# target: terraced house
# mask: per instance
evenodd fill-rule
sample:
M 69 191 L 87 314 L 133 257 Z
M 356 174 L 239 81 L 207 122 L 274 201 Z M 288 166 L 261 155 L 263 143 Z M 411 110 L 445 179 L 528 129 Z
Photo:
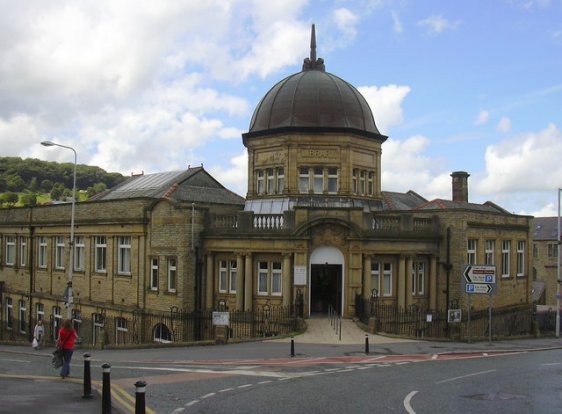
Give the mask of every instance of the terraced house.
M 489 305 L 489 295 L 466 295 L 463 274 L 466 264 L 496 266 L 493 307 L 531 303 L 531 217 L 512 214 L 491 202 L 480 204 L 469 202 L 468 172 L 452 172 L 451 199 L 428 200 L 413 191 L 402 193 L 383 191 L 381 154 L 387 137 L 379 132 L 369 104 L 353 85 L 326 71 L 324 61 L 316 56 L 316 41 L 313 29 L 310 56 L 304 60 L 302 70 L 278 82 L 264 96 L 257 106 L 242 141 L 248 152 L 248 190 L 245 200 L 229 191 L 200 167 L 183 171 L 136 176 L 92 200 L 76 205 L 76 236 L 74 246 L 74 320 L 91 319 L 92 343 L 107 317 L 114 318 L 115 341 L 119 343 L 119 332 L 133 332 L 132 324 L 140 324 L 152 340 L 180 340 L 172 321 L 140 321 L 140 313 L 220 310 L 254 312 L 267 307 L 283 307 L 304 318 L 330 311 L 351 319 L 367 301 L 404 309 L 423 309 L 429 312 L 445 312 L 451 308 L 483 310 Z M 37 317 L 53 321 L 53 330 L 63 314 L 70 205 L 0 210 L 0 235 L 2 244 L 0 278 L 3 284 L 3 321 L 8 330 L 26 332 Z M 18 319 L 20 326 L 9 325 Z

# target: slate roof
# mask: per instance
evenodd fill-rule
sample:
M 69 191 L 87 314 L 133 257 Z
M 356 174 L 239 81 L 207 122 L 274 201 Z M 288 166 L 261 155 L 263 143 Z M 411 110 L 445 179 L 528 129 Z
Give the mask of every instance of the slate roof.
M 556 235 L 558 231 L 558 217 L 535 217 L 533 220 L 533 240 L 557 240 Z
M 201 167 L 195 167 L 182 171 L 173 171 L 142 175 L 135 175 L 117 186 L 91 198 L 90 201 L 142 198 L 150 198 L 157 199 L 166 198 L 181 202 L 189 202 L 223 204 L 233 204 L 244 205 L 244 199 L 221 185 Z

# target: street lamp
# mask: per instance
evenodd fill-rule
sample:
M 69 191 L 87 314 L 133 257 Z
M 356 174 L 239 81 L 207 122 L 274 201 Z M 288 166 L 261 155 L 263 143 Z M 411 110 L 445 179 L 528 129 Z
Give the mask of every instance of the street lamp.
M 49 141 L 42 141 L 40 145 L 47 146 L 56 146 L 68 149 L 73 151 L 74 155 L 73 184 L 71 207 L 70 241 L 69 246 L 70 246 L 69 263 L 68 269 L 67 288 L 66 294 L 67 296 L 67 315 L 68 319 L 72 320 L 72 313 L 73 297 L 72 284 L 73 278 L 74 234 L 75 209 L 76 191 L 76 178 L 77 156 L 75 149 L 71 147 Z
M 556 279 L 556 283 L 558 288 L 556 292 L 556 337 L 559 338 L 560 336 L 560 285 L 562 282 L 560 279 L 560 245 L 562 242 L 562 235 L 560 232 L 560 193 L 562 192 L 562 188 L 558 188 L 558 232 L 556 233 L 557 253 Z

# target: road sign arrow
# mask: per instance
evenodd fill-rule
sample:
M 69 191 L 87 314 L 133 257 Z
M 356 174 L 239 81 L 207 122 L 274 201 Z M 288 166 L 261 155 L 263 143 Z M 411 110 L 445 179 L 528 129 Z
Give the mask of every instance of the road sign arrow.
M 465 292 L 471 294 L 488 294 L 492 292 L 494 287 L 490 284 L 468 283 L 465 286 Z
M 489 284 L 496 284 L 496 267 L 492 265 L 467 265 L 463 272 L 463 276 L 467 283 Z

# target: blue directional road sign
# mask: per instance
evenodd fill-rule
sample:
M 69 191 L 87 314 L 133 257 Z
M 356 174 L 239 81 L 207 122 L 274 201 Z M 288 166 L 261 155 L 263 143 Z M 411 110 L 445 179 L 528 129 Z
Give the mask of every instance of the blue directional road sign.
M 493 285 L 489 284 L 469 283 L 468 282 L 465 286 L 465 292 L 469 294 L 489 294 L 493 292 Z

